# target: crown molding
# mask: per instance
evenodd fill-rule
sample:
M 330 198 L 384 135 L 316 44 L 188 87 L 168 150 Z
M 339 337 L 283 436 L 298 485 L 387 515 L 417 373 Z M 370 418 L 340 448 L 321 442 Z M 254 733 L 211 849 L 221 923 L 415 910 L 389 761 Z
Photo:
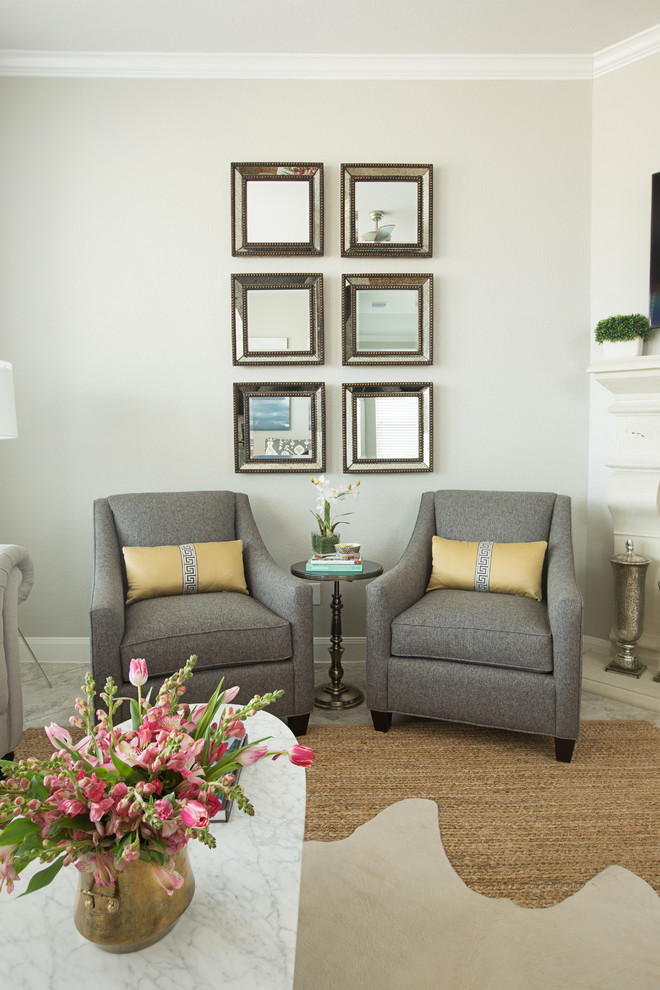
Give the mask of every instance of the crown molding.
M 114 78 L 338 80 L 587 80 L 593 77 L 593 60 L 589 55 L 449 55 L 249 53 L 166 53 L 66 52 L 2 50 L 0 54 L 0 76 Z
M 207 53 L 26 51 L 0 49 L 0 76 L 87 78 L 202 79 L 363 80 L 420 81 L 445 80 L 592 80 L 660 52 L 660 24 L 592 55 L 409 54 Z
M 651 28 L 614 45 L 597 52 L 594 56 L 593 77 L 597 78 L 622 68 L 660 52 L 660 23 Z

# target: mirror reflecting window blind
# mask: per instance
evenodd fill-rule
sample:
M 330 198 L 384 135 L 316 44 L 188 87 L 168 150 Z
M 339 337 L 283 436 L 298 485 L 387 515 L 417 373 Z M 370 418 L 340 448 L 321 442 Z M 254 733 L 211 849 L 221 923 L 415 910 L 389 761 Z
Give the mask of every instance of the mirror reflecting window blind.
M 359 398 L 356 405 L 356 414 L 359 458 L 376 458 L 389 460 L 417 456 L 419 444 L 419 399 L 415 396 L 384 396 Z

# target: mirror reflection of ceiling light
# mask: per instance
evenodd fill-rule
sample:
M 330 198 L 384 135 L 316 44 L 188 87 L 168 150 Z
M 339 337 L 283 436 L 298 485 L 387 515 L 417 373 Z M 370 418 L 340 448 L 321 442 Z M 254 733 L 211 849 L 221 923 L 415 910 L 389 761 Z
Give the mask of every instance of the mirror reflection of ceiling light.
M 375 229 L 362 235 L 362 240 L 372 242 L 382 242 L 391 240 L 391 235 L 395 225 L 394 224 L 386 225 L 379 227 L 379 222 L 384 215 L 384 211 L 378 210 L 370 212 L 369 216 L 375 222 Z

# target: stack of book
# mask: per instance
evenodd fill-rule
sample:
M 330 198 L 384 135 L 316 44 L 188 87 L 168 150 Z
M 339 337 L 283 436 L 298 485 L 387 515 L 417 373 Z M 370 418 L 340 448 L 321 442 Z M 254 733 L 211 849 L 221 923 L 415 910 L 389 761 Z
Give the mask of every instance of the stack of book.
M 315 554 L 308 559 L 306 566 L 307 573 L 337 573 L 341 574 L 360 573 L 362 570 L 362 561 L 361 557 L 348 557 L 337 554 L 329 554 L 325 555 Z
M 212 823 L 224 822 L 228 822 L 230 817 L 234 801 L 223 794 L 221 805 L 215 815 L 211 820 Z M 248 744 L 247 734 L 244 738 L 239 739 L 234 737 L 230 739 L 225 755 Z M 241 765 L 237 765 L 235 769 L 231 771 L 235 778 L 235 783 L 239 783 L 242 767 Z

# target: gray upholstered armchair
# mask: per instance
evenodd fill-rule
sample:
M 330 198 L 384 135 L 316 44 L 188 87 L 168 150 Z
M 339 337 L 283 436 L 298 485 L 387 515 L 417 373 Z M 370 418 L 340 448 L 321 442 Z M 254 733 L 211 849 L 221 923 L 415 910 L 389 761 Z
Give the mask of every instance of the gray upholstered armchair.
M 150 677 L 144 692 L 153 684 L 155 693 L 165 678 L 180 668 L 191 654 L 199 658 L 185 698 L 198 704 L 207 700 L 223 676 L 225 687 L 241 685 L 237 703 L 247 702 L 253 695 L 283 688 L 284 696 L 268 710 L 287 720 L 295 735 L 305 734 L 313 702 L 313 627 L 311 586 L 280 569 L 269 555 L 256 526 L 247 495 L 228 491 L 122 494 L 94 501 L 95 554 L 91 613 L 92 671 L 99 691 L 110 674 L 118 686 L 118 696 L 136 695 L 128 677 L 131 658 L 145 657 Z M 148 547 L 220 542 L 242 540 L 245 577 L 249 594 L 227 591 L 149 598 L 126 606 L 127 582 L 122 547 Z
M 12 758 L 14 747 L 20 742 L 23 731 L 23 704 L 19 648 L 19 640 L 17 608 L 27 598 L 33 585 L 33 563 L 27 550 L 21 546 L 11 545 L 0 545 L 0 753 L 0 757 Z
M 447 490 L 423 493 L 414 532 L 399 563 L 367 587 L 367 700 L 376 730 L 388 731 L 393 712 L 554 736 L 556 759 L 570 763 L 580 720 L 582 600 L 575 581 L 571 537 L 570 498 L 550 493 Z M 461 541 L 496 541 L 503 543 L 548 542 L 543 568 L 541 602 L 521 595 L 444 588 L 426 592 L 432 568 L 432 536 Z

